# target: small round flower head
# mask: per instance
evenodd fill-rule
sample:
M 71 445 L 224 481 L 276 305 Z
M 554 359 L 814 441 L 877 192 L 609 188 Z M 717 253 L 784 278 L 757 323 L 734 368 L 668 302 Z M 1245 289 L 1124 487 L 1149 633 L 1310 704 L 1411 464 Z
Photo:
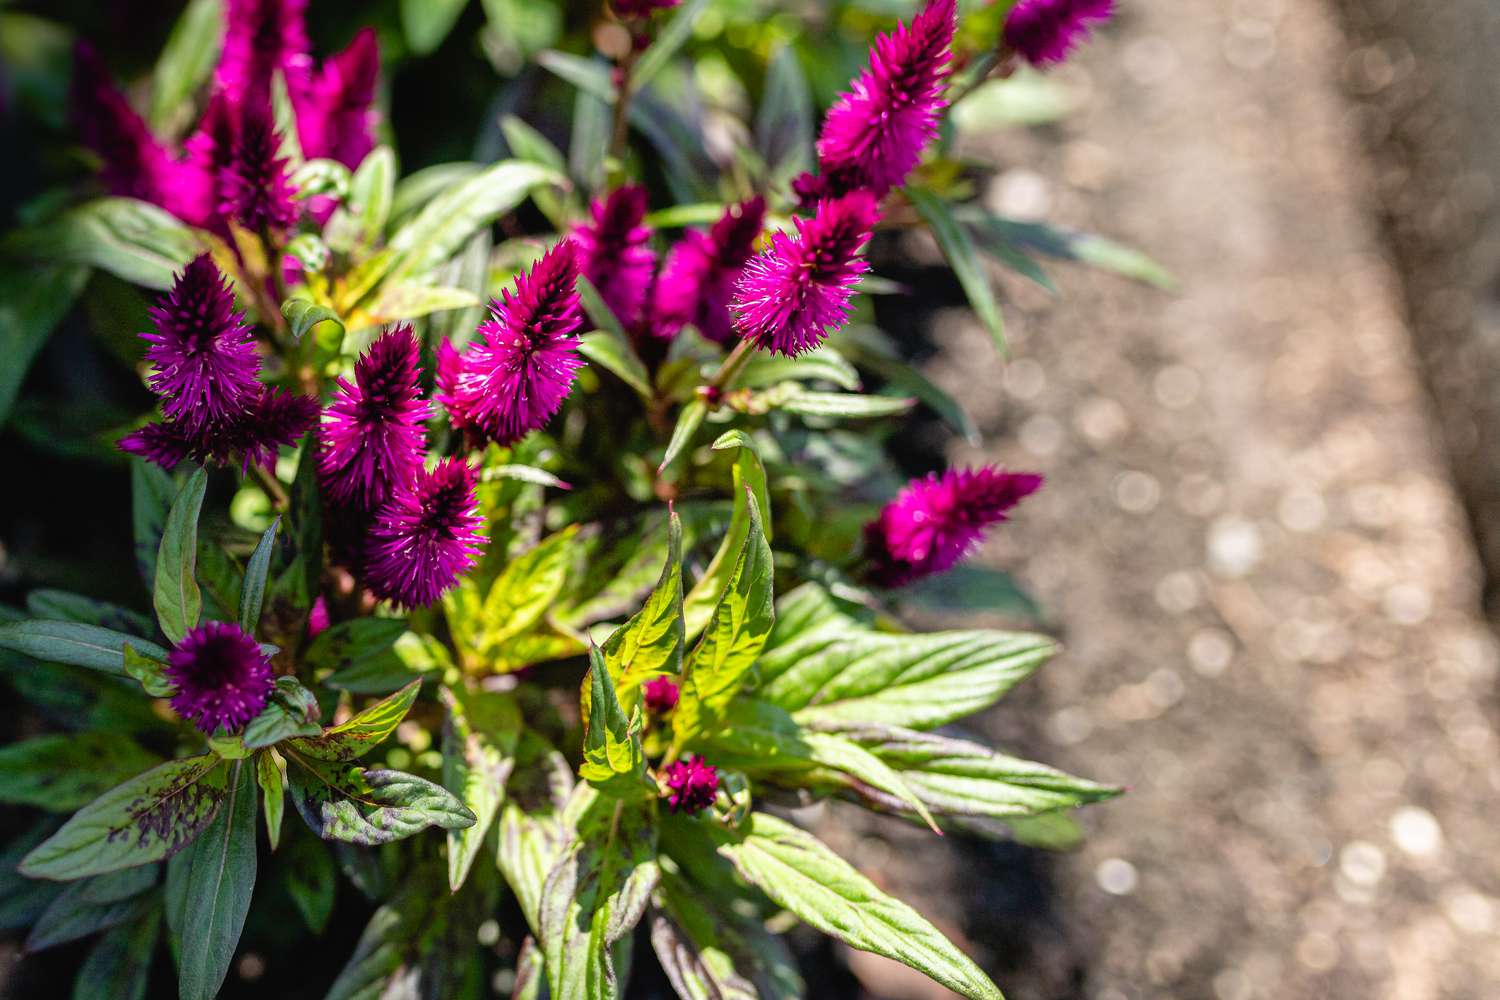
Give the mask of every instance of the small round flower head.
M 305 156 L 333 159 L 353 169 L 357 167 L 374 146 L 373 129 L 375 116 L 372 110 L 380 67 L 380 53 L 374 30 L 367 27 L 360 30 L 348 46 L 325 61 L 304 92 L 291 95 L 296 111 L 299 138 Z
M 171 291 L 149 312 L 157 333 L 141 335 L 151 345 L 145 354 L 155 367 L 148 384 L 162 399 L 162 412 L 190 436 L 247 408 L 259 396 L 258 357 L 250 329 L 244 322 L 242 314 L 234 310 L 234 297 L 208 253 L 193 259 L 176 278 Z
M 654 715 L 662 715 L 673 710 L 679 701 L 680 693 L 678 684 L 669 677 L 664 675 L 653 678 L 642 686 L 642 692 L 646 709 Z
M 218 182 L 221 212 L 252 232 L 285 229 L 296 221 L 298 212 L 287 170 L 287 160 L 279 156 L 280 139 L 274 129 L 269 104 L 252 102 L 242 107 L 238 130 L 228 165 L 221 171 Z
M 716 769 L 699 755 L 691 755 L 685 759 L 674 762 L 665 770 L 668 789 L 668 804 L 672 812 L 686 811 L 691 814 L 711 806 L 715 800 L 719 781 Z
M 273 672 L 268 658 L 254 639 L 234 623 L 208 622 L 189 631 L 169 655 L 164 674 L 178 689 L 171 699 L 172 708 L 208 736 L 220 732 L 237 733 L 265 707 L 274 687 Z
M 944 106 L 942 95 L 949 73 L 950 48 L 956 25 L 955 0 L 931 0 L 909 25 L 901 25 L 893 32 L 878 37 L 871 50 L 868 66 L 827 112 L 817 147 L 821 175 L 815 179 L 800 178 L 795 188 L 807 204 L 816 198 L 835 196 L 859 189 L 869 190 L 877 199 L 904 182 L 937 131 L 939 113 Z
M 388 502 L 377 512 L 369 532 L 364 564 L 364 582 L 376 596 L 408 608 L 429 606 L 438 600 L 475 561 L 483 543 L 479 530 L 483 522 L 477 511 L 474 470 L 462 459 L 448 458 L 430 472 L 418 472 L 414 482 L 397 488 Z
M 439 352 L 439 400 L 447 407 L 455 426 L 467 430 L 471 438 L 492 440 L 506 446 L 545 424 L 561 407 L 582 364 L 573 334 L 582 322 L 576 285 L 578 270 L 572 243 L 565 240 L 547 253 L 499 299 L 490 304 L 491 319 L 478 327 L 483 340 L 470 345 L 461 356 L 455 351 Z
M 577 227 L 573 235 L 580 270 L 598 290 L 602 299 L 622 325 L 630 329 L 640 321 L 655 268 L 655 258 L 649 244 L 651 230 L 642 223 L 647 205 L 645 189 L 638 185 L 623 185 L 604 198 L 595 200 L 591 206 L 591 221 Z
M 856 191 L 839 198 L 820 202 L 812 219 L 795 218 L 796 237 L 781 232 L 773 235 L 771 249 L 749 260 L 740 279 L 734 303 L 738 330 L 761 348 L 792 357 L 818 347 L 829 333 L 846 324 L 851 288 L 868 267 L 859 255 L 880 216 L 874 199 L 867 191 Z
M 670 338 L 691 322 L 707 339 L 724 344 L 732 338 L 733 324 L 730 308 L 736 285 L 762 231 L 765 217 L 765 200 L 758 196 L 743 203 L 731 206 L 707 234 L 689 230 L 674 248 L 662 269 L 656 290 L 652 333 L 659 337 Z
M 1034 66 L 1043 67 L 1063 62 L 1074 48 L 1086 38 L 1092 25 L 1106 21 L 1114 14 L 1114 0 L 1020 0 L 1006 17 L 1003 32 L 1004 45 Z
M 953 567 L 972 550 L 988 526 L 1006 520 L 1008 511 L 1043 484 L 1041 475 L 1005 472 L 993 466 L 951 471 L 914 480 L 864 528 L 869 577 L 880 586 L 900 586 Z
M 391 329 L 374 342 L 354 366 L 355 384 L 339 377 L 334 399 L 326 410 L 320 436 L 319 473 L 326 494 L 334 504 L 371 512 L 385 501 L 395 484 L 409 482 L 422 467 L 425 445 L 425 422 L 430 415 L 430 405 L 420 398 L 418 344 L 408 324 Z

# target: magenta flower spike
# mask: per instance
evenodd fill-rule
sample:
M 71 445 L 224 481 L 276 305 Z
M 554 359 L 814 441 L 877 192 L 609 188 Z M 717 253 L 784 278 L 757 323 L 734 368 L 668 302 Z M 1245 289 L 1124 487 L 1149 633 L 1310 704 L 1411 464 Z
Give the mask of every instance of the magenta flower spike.
M 1006 47 L 1034 66 L 1044 67 L 1064 62 L 1073 49 L 1087 38 L 1092 26 L 1105 22 L 1114 14 L 1114 0 L 1021 0 L 1007 15 L 1003 30 L 1003 40 Z
M 274 686 L 274 677 L 269 659 L 254 638 L 234 624 L 210 621 L 191 630 L 169 654 L 163 673 L 178 689 L 170 698 L 171 707 L 207 736 L 222 732 L 237 733 L 266 707 Z
M 94 47 L 86 42 L 79 42 L 74 49 L 74 70 L 69 93 L 70 116 L 83 143 L 99 156 L 101 163 L 100 179 L 106 191 L 113 195 L 136 198 L 175 211 L 179 166 L 165 146 L 158 141 L 110 78 Z
M 1044 483 L 1041 475 L 1005 472 L 993 466 L 951 471 L 914 480 L 864 528 L 869 577 L 880 586 L 899 587 L 926 576 L 947 571 L 970 553 L 988 526 L 1005 521 L 1010 510 Z
M 228 230 L 220 210 L 219 186 L 221 177 L 229 167 L 234 150 L 238 128 L 237 107 L 223 91 L 214 91 L 197 126 L 184 144 L 187 155 L 181 170 L 183 190 L 178 215 L 192 225 L 209 229 L 227 238 Z
M 561 407 L 583 362 L 573 335 L 582 322 L 576 285 L 578 267 L 572 242 L 565 240 L 549 251 L 498 300 L 491 301 L 491 318 L 478 328 L 483 338 L 460 355 L 451 347 L 439 350 L 438 367 L 439 400 L 447 407 L 455 427 L 466 430 L 471 438 L 509 444 L 544 425 Z
M 369 513 L 383 504 L 396 485 L 410 482 L 422 468 L 425 446 L 425 422 L 430 416 L 431 406 L 420 398 L 419 346 L 409 324 L 393 327 L 373 343 L 355 365 L 355 383 L 339 377 L 334 397 L 326 411 L 320 434 L 319 473 L 324 490 L 331 503 Z
M 474 564 L 484 542 L 479 532 L 483 522 L 477 508 L 475 471 L 462 459 L 448 458 L 430 472 L 420 471 L 413 482 L 397 488 L 388 502 L 378 512 L 370 529 L 364 564 L 364 582 L 376 596 L 407 608 L 433 605 Z
M 375 115 L 372 109 L 380 68 L 380 51 L 374 30 L 367 27 L 360 30 L 345 49 L 326 60 L 303 91 L 292 94 L 303 152 L 307 157 L 333 159 L 353 169 L 357 167 L 374 146 Z
M 576 228 L 572 238 L 576 247 L 579 269 L 599 291 L 602 299 L 622 325 L 629 329 L 640 323 L 655 269 L 655 256 L 649 245 L 651 230 L 643 224 L 647 206 L 646 190 L 638 185 L 623 185 L 591 204 L 591 221 Z
M 733 337 L 733 319 L 730 309 L 736 286 L 763 230 L 765 217 L 765 200 L 759 196 L 730 207 L 707 234 L 695 230 L 686 232 L 672 251 L 663 267 L 657 284 L 652 331 L 657 337 L 672 338 L 686 325 L 692 323 L 707 339 L 723 344 Z
M 162 398 L 162 411 L 186 436 L 200 434 L 211 425 L 220 424 L 253 405 L 260 393 L 259 360 L 252 334 L 241 313 L 235 310 L 233 294 L 209 255 L 204 253 L 189 263 L 175 280 L 172 288 L 149 313 L 157 332 L 140 335 L 150 344 L 145 356 L 156 367 L 147 384 Z
M 295 93 L 304 88 L 311 70 L 310 47 L 305 22 L 306 0 L 229 0 L 225 14 L 225 33 L 222 53 L 215 71 L 214 84 L 235 102 L 257 103 L 270 100 L 272 80 L 278 70 L 286 76 L 289 91 Z
M 662 715 L 671 711 L 676 707 L 680 697 L 679 685 L 672 678 L 663 675 L 653 678 L 642 686 L 643 699 L 647 710 L 654 715 Z
M 792 357 L 813 349 L 848 320 L 848 305 L 852 287 L 868 266 L 859 256 L 880 216 L 873 195 L 863 190 L 819 203 L 812 219 L 795 218 L 796 237 L 781 232 L 773 235 L 771 249 L 751 259 L 745 267 L 734 298 L 738 331 L 764 349 Z
M 649 17 L 654 11 L 670 9 L 679 5 L 682 0 L 610 0 L 610 5 L 616 15 L 622 19 L 631 19 Z
M 717 793 L 719 779 L 715 768 L 698 755 L 690 755 L 686 759 L 675 761 L 665 769 L 666 779 L 669 791 L 667 797 L 669 807 L 673 813 L 684 811 L 690 814 L 698 812 L 712 805 Z
M 253 102 L 240 108 L 239 124 L 229 162 L 219 175 L 218 188 L 221 212 L 252 232 L 286 229 L 296 221 L 298 212 L 287 170 L 287 160 L 279 156 L 280 139 L 275 131 L 269 103 Z
M 818 143 L 819 177 L 802 176 L 793 184 L 804 205 L 863 188 L 879 199 L 904 182 L 937 132 L 945 85 L 950 72 L 950 48 L 956 26 L 955 0 L 932 0 L 910 23 L 878 37 L 870 52 L 869 65 L 827 111 Z

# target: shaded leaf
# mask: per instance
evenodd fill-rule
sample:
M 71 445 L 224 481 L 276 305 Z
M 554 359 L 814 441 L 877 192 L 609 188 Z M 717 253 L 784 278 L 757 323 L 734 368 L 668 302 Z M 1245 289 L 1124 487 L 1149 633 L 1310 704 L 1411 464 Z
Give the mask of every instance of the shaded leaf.
M 989 331 L 1002 356 L 1007 352 L 1002 315 L 989 280 L 968 233 L 954 217 L 952 207 L 937 194 L 914 187 L 904 189 L 907 196 L 929 226 L 976 314 Z
M 177 494 L 167 517 L 158 554 L 153 603 L 162 632 L 175 644 L 181 642 L 188 631 L 197 626 L 201 614 L 202 600 L 196 577 L 198 549 L 198 521 L 207 485 L 207 473 L 198 467 Z M 139 651 L 151 654 L 134 643 Z
M 287 752 L 292 799 L 307 825 L 324 840 L 337 840 L 369 846 L 404 839 L 432 825 L 451 830 L 475 824 L 476 816 L 447 790 L 427 780 L 403 772 L 385 769 L 367 769 L 336 761 L 303 756 L 290 748 Z
M 448 884 L 455 893 L 463 884 L 504 799 L 505 783 L 514 765 L 516 739 L 521 726 L 521 713 L 513 698 L 505 694 L 444 686 L 440 691 L 448 712 L 442 735 L 443 783 L 474 815 L 477 821 L 471 826 L 448 830 Z
M 311 738 L 297 738 L 287 741 L 286 748 L 301 757 L 325 761 L 351 761 L 364 755 L 384 741 L 407 715 L 419 692 L 421 680 L 417 680 L 391 695 L 370 706 L 343 723 L 323 731 L 322 735 Z
M 31 806 L 54 812 L 68 812 L 81 807 L 122 782 L 160 763 L 158 756 L 143 749 L 131 739 L 118 734 L 93 732 L 79 734 L 38 736 L 0 747 L 0 803 Z
M 87 202 L 39 226 L 13 232 L 0 246 L 18 256 L 56 263 L 86 265 L 105 270 L 131 283 L 158 290 L 170 289 L 174 276 L 202 249 L 190 228 L 162 208 L 137 199 L 110 197 Z
M 0 368 L 0 427 L 5 424 L 33 359 L 70 309 L 86 283 L 89 273 L 86 267 L 67 265 L 24 267 L 9 263 L 0 275 L 0 355 L 7 360 Z
M 256 781 L 254 765 L 240 759 L 229 764 L 228 796 L 212 823 L 184 854 L 189 887 L 179 931 L 180 949 L 178 969 L 180 1000 L 211 1000 L 218 994 L 233 958 L 248 913 L 257 870 L 256 831 Z
M 121 676 L 125 674 L 123 652 L 127 644 L 143 654 L 165 661 L 167 651 L 154 643 L 136 636 L 99 627 L 68 622 L 26 620 L 0 625 L 0 649 L 7 649 L 43 660 L 86 667 Z

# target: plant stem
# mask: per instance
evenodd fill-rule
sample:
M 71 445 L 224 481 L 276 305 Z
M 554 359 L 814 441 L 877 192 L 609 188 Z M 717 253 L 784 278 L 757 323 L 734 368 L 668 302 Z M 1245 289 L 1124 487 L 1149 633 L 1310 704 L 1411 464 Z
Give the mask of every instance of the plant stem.
M 290 499 L 284 487 L 272 472 L 257 464 L 252 464 L 252 468 L 258 481 L 269 495 L 276 509 L 282 511 L 288 510 L 290 505 Z
M 617 68 L 618 78 L 613 114 L 611 139 L 609 149 L 609 157 L 618 161 L 623 158 L 628 137 L 629 119 L 629 107 L 633 92 L 631 76 L 638 57 L 638 51 L 633 45 L 631 51 L 622 59 Z
M 733 382 L 748 362 L 755 348 L 754 342 L 747 338 L 741 340 L 725 359 L 708 384 L 708 388 L 715 392 L 722 392 L 733 387 Z

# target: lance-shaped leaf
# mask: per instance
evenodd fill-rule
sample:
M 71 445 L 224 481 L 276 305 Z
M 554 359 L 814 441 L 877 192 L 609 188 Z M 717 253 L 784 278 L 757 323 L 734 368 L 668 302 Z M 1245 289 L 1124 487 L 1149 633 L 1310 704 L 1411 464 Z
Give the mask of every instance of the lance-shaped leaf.
M 253 634 L 260 617 L 267 578 L 276 534 L 280 521 L 279 515 L 262 535 L 247 564 L 241 584 L 238 605 L 239 624 L 248 633 Z
M 0 368 L 0 425 L 4 424 L 19 393 L 32 360 L 45 344 L 56 326 L 64 318 L 87 283 L 90 272 L 84 267 L 63 265 L 24 267 L 8 263 L 5 273 L 0 274 L 0 348 L 8 362 Z
M 198 545 L 198 521 L 207 485 L 207 473 L 198 467 L 178 493 L 167 516 L 158 554 L 154 593 L 154 605 L 162 631 L 174 644 L 181 642 L 188 631 L 197 626 L 202 608 L 202 600 L 196 577 Z
M 541 897 L 539 933 L 551 996 L 593 1000 L 614 1000 L 621 992 L 616 973 L 616 951 L 629 951 L 629 933 L 642 916 L 661 873 L 656 856 L 656 838 L 653 803 L 628 804 L 580 788 L 580 795 L 588 800 L 577 822 L 576 835 L 549 875 Z
M 152 589 L 156 576 L 156 563 L 166 519 L 175 491 L 171 476 L 159 467 L 137 456 L 130 456 L 133 539 L 133 549 L 138 570 L 147 587 Z
M 548 537 L 519 557 L 511 561 L 491 586 L 481 609 L 482 640 L 486 645 L 497 646 L 531 629 L 557 601 L 567 578 L 568 569 L 575 552 L 576 527 L 571 527 Z
M 42 660 L 86 667 L 117 675 L 125 675 L 124 650 L 127 645 L 156 659 L 166 659 L 167 651 L 153 643 L 133 635 L 95 626 L 69 622 L 28 620 L 0 625 L 0 649 L 8 649 Z
M 162 860 L 184 848 L 211 822 L 227 793 L 228 769 L 216 755 L 207 754 L 162 764 L 104 794 L 73 816 L 57 833 L 29 853 L 18 868 L 27 877 L 68 880 L 110 872 Z
M 662 459 L 658 467 L 658 473 L 664 472 L 689 445 L 708 414 L 708 404 L 701 398 L 694 398 L 683 407 L 675 424 Z
M 622 799 L 642 799 L 654 796 L 655 788 L 646 775 L 646 763 L 642 743 L 639 711 L 628 717 L 621 706 L 608 668 L 599 649 L 593 646 L 590 650 L 590 670 L 584 684 L 590 690 L 591 714 L 586 728 L 580 776 L 610 797 Z
M 106 197 L 85 203 L 39 225 L 12 232 L 0 245 L 8 254 L 52 262 L 87 265 L 100 268 L 134 284 L 158 290 L 170 289 L 175 276 L 201 249 L 192 229 L 157 205 L 126 197 Z
M 320 711 L 315 696 L 292 676 L 277 677 L 272 695 L 263 711 L 248 723 L 241 735 L 241 744 L 247 749 L 266 748 L 291 737 L 317 737 L 323 730 L 319 723 Z
M 385 769 L 367 769 L 339 761 L 302 756 L 292 749 L 286 753 L 293 802 L 309 827 L 322 838 L 370 846 L 403 839 L 433 825 L 448 830 L 474 825 L 477 817 L 446 789 L 429 781 L 403 772 Z
M 439 692 L 449 712 L 442 732 L 443 784 L 477 817 L 474 825 L 447 831 L 449 888 L 455 892 L 462 886 L 504 799 L 505 783 L 514 765 L 516 741 L 521 727 L 521 715 L 514 698 L 507 694 L 444 686 Z
M 518 744 L 517 765 L 507 789 L 508 795 L 500 815 L 498 865 L 515 896 L 534 934 L 538 932 L 541 898 L 546 879 L 569 842 L 574 828 L 566 813 L 575 791 L 574 773 L 564 756 L 533 731 L 525 730 Z
M 141 1000 L 145 997 L 149 971 L 160 934 L 162 911 L 160 905 L 152 905 L 143 915 L 111 929 L 103 935 L 80 966 L 73 988 L 72 1000 Z
M 976 965 L 914 909 L 887 895 L 813 836 L 767 813 L 755 812 L 741 828 L 733 830 L 697 821 L 703 833 L 717 841 L 719 853 L 731 861 L 740 875 L 778 904 L 814 927 L 858 949 L 868 951 L 903 963 L 970 1000 L 1004 1000 L 1000 991 Z
M 963 288 L 972 308 L 988 330 L 999 352 L 1004 356 L 1007 352 L 1002 313 L 970 234 L 954 218 L 952 206 L 938 195 L 915 187 L 904 188 L 908 198 L 926 222 Z
M 26 609 L 33 618 L 93 625 L 143 636 L 153 635 L 154 625 L 148 617 L 127 608 L 60 590 L 42 588 L 30 592 L 26 599 Z
M 349 678 L 365 679 L 388 676 L 405 676 L 405 681 L 385 690 L 403 686 L 412 679 L 396 647 L 406 630 L 406 623 L 400 620 L 377 618 L 356 618 L 333 626 L 318 635 L 303 655 L 303 665 L 314 671 L 332 670 L 334 677 L 340 678 L 340 685 Z
M 155 698 L 168 697 L 176 692 L 176 684 L 165 674 L 166 660 L 146 656 L 137 651 L 133 644 L 127 643 L 123 650 L 123 664 L 125 674 L 136 680 L 147 694 Z
M 0 803 L 31 806 L 54 812 L 66 812 L 79 808 L 120 783 L 159 763 L 160 757 L 141 748 L 134 740 L 116 733 L 85 732 L 71 735 L 45 735 L 25 740 L 0 748 Z
M 678 874 L 664 871 L 654 899 L 656 906 L 651 925 L 651 941 L 663 969 L 678 995 L 689 1000 L 796 1000 L 807 993 L 789 948 L 755 919 L 744 916 Z
M 749 517 L 748 531 L 726 590 L 701 639 L 686 662 L 680 701 L 673 715 L 674 745 L 680 748 L 722 713 L 743 685 L 771 631 L 774 620 L 772 555 L 762 529 L 759 508 L 746 486 Z
M 336 210 L 325 228 L 325 237 L 330 248 L 345 254 L 373 245 L 383 230 L 392 205 L 397 170 L 394 153 L 389 146 L 380 146 L 371 151 L 360 164 L 351 177 L 348 197 L 343 205 Z
M 287 891 L 309 930 L 316 934 L 323 934 L 336 902 L 338 876 L 331 851 L 322 842 L 298 832 L 294 834 L 284 857 L 284 880 Z M 381 862 L 363 850 L 358 852 L 369 861 L 372 867 L 378 868 Z M 366 891 L 369 886 L 361 885 L 361 891 Z
M 476 306 L 482 302 L 473 292 L 462 288 L 429 286 L 418 284 L 394 284 L 387 282 L 369 308 L 370 317 L 377 323 L 384 324 L 424 317 L 439 312 Z
M 153 131 L 159 134 L 174 132 L 175 127 L 184 123 L 177 119 L 191 107 L 194 92 L 208 80 L 222 47 L 223 23 L 223 0 L 191 0 L 176 22 L 156 63 L 148 119 Z
M 714 444 L 716 450 L 737 449 L 733 471 L 735 504 L 728 532 L 707 568 L 685 597 L 684 608 L 686 637 L 691 640 L 701 633 L 713 615 L 728 587 L 730 578 L 744 549 L 744 543 L 750 528 L 750 501 L 752 495 L 763 519 L 769 512 L 766 478 L 763 466 L 748 440 L 742 433 L 731 431 L 720 437 Z M 762 530 L 769 526 L 762 519 Z M 773 536 L 766 532 L 767 542 Z
M 210 1000 L 218 994 L 234 955 L 247 916 L 256 877 L 256 779 L 254 765 L 245 759 L 230 762 L 227 799 L 212 823 L 186 852 L 188 891 L 179 929 L 179 993 L 182 1000 Z
M 268 840 L 273 851 L 278 848 L 284 811 L 285 793 L 283 775 L 272 751 L 266 750 L 254 756 L 257 783 L 260 789 Z
M 149 892 L 156 884 L 160 871 L 155 865 L 103 875 L 74 882 L 53 900 L 39 916 L 26 940 L 26 951 L 34 952 L 75 940 L 140 917 L 157 903 L 157 895 Z
M 391 898 L 378 907 L 363 931 L 354 951 L 323 1000 L 371 1000 L 382 997 L 403 995 L 393 980 L 409 965 L 413 951 L 421 947 L 432 930 L 435 904 L 434 886 L 413 881 L 406 884 Z M 406 987 L 405 996 L 417 996 L 416 983 L 409 981 L 398 984 Z M 416 970 L 409 970 L 411 980 Z
M 643 399 L 649 401 L 654 396 L 649 373 L 627 343 L 603 330 L 586 333 L 577 343 L 578 350 L 584 357 L 617 376 Z
M 333 323 L 342 330 L 344 326 L 343 321 L 335 310 L 326 305 L 301 298 L 291 298 L 282 303 L 281 311 L 288 324 L 289 330 L 294 341 L 299 341 L 321 323 Z
M 324 730 L 321 736 L 309 738 L 298 738 L 287 741 L 287 747 L 298 756 L 327 761 L 350 761 L 361 757 L 386 739 L 407 715 L 419 691 L 421 681 L 416 679 L 395 693 L 370 706 L 340 725 Z

